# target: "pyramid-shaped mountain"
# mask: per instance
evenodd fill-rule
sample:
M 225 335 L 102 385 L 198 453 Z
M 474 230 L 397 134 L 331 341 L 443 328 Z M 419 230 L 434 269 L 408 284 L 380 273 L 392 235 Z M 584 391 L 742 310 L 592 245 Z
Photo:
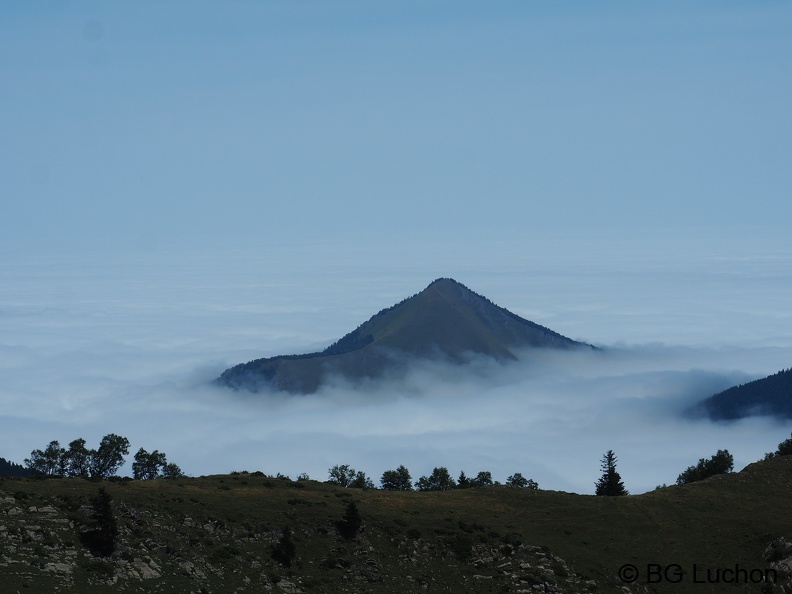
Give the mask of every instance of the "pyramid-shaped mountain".
M 287 355 L 259 359 L 229 368 L 215 381 L 222 385 L 255 391 L 264 386 L 296 393 L 311 393 L 317 390 L 323 378 L 329 374 L 337 374 L 352 380 L 368 377 L 376 377 L 405 366 L 410 360 L 434 358 L 463 364 L 478 354 L 502 361 L 518 359 L 515 350 L 527 348 L 571 349 L 579 347 L 592 348 L 518 316 L 498 306 L 452 279 L 442 278 L 433 282 L 421 292 L 389 308 L 383 310 L 323 351 L 301 355 Z

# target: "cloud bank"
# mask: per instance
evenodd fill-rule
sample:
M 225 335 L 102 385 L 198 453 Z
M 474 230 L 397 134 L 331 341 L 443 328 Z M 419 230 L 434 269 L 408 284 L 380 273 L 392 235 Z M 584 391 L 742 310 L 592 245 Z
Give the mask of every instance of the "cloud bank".
M 790 426 L 772 420 L 756 418 L 726 425 L 684 418 L 681 412 L 695 402 L 725 388 L 790 366 L 792 346 L 773 339 L 764 344 L 707 346 L 607 345 L 600 352 L 525 352 L 518 363 L 504 364 L 474 358 L 466 368 L 430 362 L 412 367 L 405 376 L 351 385 L 336 377 L 313 396 L 236 392 L 209 384 L 229 364 L 281 352 L 307 352 L 343 334 L 332 325 L 350 328 L 389 303 L 388 294 L 401 290 L 402 297 L 422 288 L 395 274 L 372 299 L 371 309 L 353 302 L 350 311 L 342 309 L 342 298 L 357 281 L 342 268 L 333 279 L 276 275 L 279 281 L 252 281 L 245 267 L 229 270 L 222 283 L 212 284 L 218 269 L 193 266 L 181 271 L 167 263 L 119 268 L 103 261 L 82 268 L 71 266 L 69 276 L 51 262 L 24 268 L 5 268 L 9 282 L 0 307 L 1 324 L 0 455 L 18 462 L 54 438 L 64 443 L 81 436 L 94 446 L 107 432 L 125 435 L 136 448 L 159 449 L 192 476 L 246 469 L 325 479 L 332 464 L 349 464 L 377 480 L 383 471 L 405 464 L 416 479 L 436 466 L 446 466 L 454 475 L 489 470 L 500 482 L 516 471 L 539 482 L 542 488 L 592 493 L 602 453 L 614 449 L 626 487 L 636 494 L 673 481 L 684 468 L 724 447 L 733 453 L 738 468 L 758 459 L 790 434 Z M 247 282 L 261 299 L 244 297 Z M 595 314 L 567 315 L 573 324 Z M 487 295 L 489 289 L 468 281 L 470 287 Z M 355 322 L 332 318 L 331 308 Z M 257 283 L 270 284 L 268 295 Z

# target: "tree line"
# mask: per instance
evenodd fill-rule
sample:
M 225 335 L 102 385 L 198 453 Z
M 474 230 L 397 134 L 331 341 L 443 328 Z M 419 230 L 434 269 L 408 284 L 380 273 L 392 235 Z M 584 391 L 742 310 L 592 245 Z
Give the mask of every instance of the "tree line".
M 73 441 L 64 449 L 57 440 L 51 441 L 44 450 L 33 450 L 30 457 L 24 460 L 25 468 L 0 459 L 6 466 L 0 466 L 0 476 L 20 475 L 27 473 L 42 476 L 102 479 L 113 476 L 125 462 L 124 456 L 128 455 L 130 443 L 127 438 L 114 434 L 104 435 L 97 449 L 87 449 L 85 440 L 80 438 Z M 392 491 L 445 491 L 453 489 L 475 488 L 502 484 L 493 480 L 490 471 L 481 471 L 471 478 L 462 471 L 456 481 L 445 467 L 435 467 L 431 473 L 413 482 L 410 472 L 403 464 L 395 469 L 385 471 L 380 478 L 380 489 Z M 172 478 L 185 476 L 178 465 L 168 462 L 165 454 L 156 450 L 149 452 L 142 448 L 134 455 L 133 478 L 137 480 L 149 480 L 157 478 Z M 679 474 L 676 483 L 682 485 L 702 480 L 715 475 L 733 472 L 734 457 L 724 448 L 708 459 L 703 458 Z M 617 456 L 610 449 L 601 459 L 601 476 L 595 483 L 595 494 L 599 496 L 621 496 L 629 494 L 616 468 Z M 328 470 L 328 483 L 351 488 L 376 489 L 374 482 L 362 471 L 357 471 L 348 464 L 334 466 Z M 505 485 L 516 488 L 539 489 L 538 483 L 517 472 L 507 478 Z M 765 454 L 765 460 L 778 456 L 792 455 L 792 436 L 778 444 L 776 451 Z M 309 480 L 308 476 L 302 473 L 297 480 Z M 668 485 L 661 485 L 656 488 L 663 488 Z
M 493 481 L 490 471 L 480 471 L 474 478 L 467 477 L 463 470 L 455 481 L 446 467 L 435 467 L 428 476 L 422 476 L 413 483 L 409 470 L 402 465 L 393 470 L 385 470 L 380 479 L 380 489 L 392 491 L 442 491 L 499 485 L 499 481 Z M 687 468 L 677 478 L 676 485 L 682 485 L 703 480 L 715 475 L 733 472 L 734 464 L 733 456 L 726 449 L 717 451 L 710 459 L 701 458 L 698 463 Z M 623 496 L 629 494 L 616 467 L 618 459 L 612 449 L 603 454 L 601 461 L 601 476 L 595 483 L 595 495 L 600 496 Z M 332 466 L 329 470 L 328 483 L 350 488 L 373 489 L 377 488 L 369 477 L 363 471 L 357 471 L 348 464 Z M 531 479 L 527 479 L 518 472 L 508 477 L 504 485 L 517 488 L 538 489 L 538 483 Z M 779 444 L 775 452 L 765 454 L 765 460 L 777 456 L 792 455 L 792 436 Z M 668 485 L 661 485 L 657 488 L 663 488 Z
M 24 460 L 25 468 L 29 473 L 40 476 L 57 477 L 72 477 L 102 479 L 115 476 L 120 467 L 125 463 L 125 456 L 129 454 L 130 441 L 126 438 L 115 434 L 108 434 L 103 437 L 98 447 L 94 449 L 86 448 L 86 439 L 78 438 L 69 443 L 67 447 L 62 447 L 58 440 L 51 441 L 44 450 L 38 449 L 32 451 L 30 457 Z M 184 476 L 178 465 L 168 462 L 165 454 L 156 450 L 149 452 L 141 447 L 135 455 L 132 467 L 134 479 L 147 480 L 161 477 L 172 478 Z
M 444 491 L 448 490 L 499 485 L 499 481 L 493 481 L 490 471 L 480 471 L 475 478 L 467 478 L 463 470 L 456 481 L 451 475 L 446 467 L 435 467 L 430 475 L 421 477 L 413 484 L 411 474 L 404 464 L 393 470 L 386 470 L 380 478 L 380 489 L 394 491 Z M 377 488 L 369 477 L 362 471 L 357 471 L 348 464 L 334 466 L 328 470 L 329 477 L 327 482 L 339 486 L 352 488 L 371 489 Z M 531 479 L 526 479 L 519 473 L 515 473 L 507 478 L 505 485 L 512 487 L 534 489 L 538 489 L 538 484 Z

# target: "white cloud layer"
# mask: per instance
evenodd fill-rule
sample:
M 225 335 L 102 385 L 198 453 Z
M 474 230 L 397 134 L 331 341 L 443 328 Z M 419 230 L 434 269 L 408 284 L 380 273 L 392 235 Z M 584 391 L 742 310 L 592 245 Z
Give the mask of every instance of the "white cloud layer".
M 343 261 L 338 248 L 327 248 L 322 258 L 294 255 L 287 264 L 274 255 L 268 260 L 238 253 L 231 258 L 208 254 L 111 255 L 33 259 L 21 265 L 4 262 L 0 303 L 0 456 L 19 461 L 54 438 L 66 443 L 80 436 L 95 444 L 110 431 L 130 438 L 133 448 L 159 449 L 193 476 L 245 469 L 325 479 L 330 465 L 348 463 L 377 480 L 383 471 L 404 463 L 416 479 L 441 464 L 456 474 L 489 470 L 500 482 L 516 471 L 539 482 L 543 488 L 592 493 L 603 452 L 613 448 L 628 489 L 637 493 L 674 480 L 684 468 L 724 447 L 733 453 L 738 468 L 758 459 L 790 434 L 790 425 L 762 418 L 724 425 L 683 418 L 680 413 L 693 402 L 725 388 L 788 367 L 792 358 L 792 333 L 772 290 L 786 264 L 777 264 L 773 274 L 757 273 L 755 266 L 732 263 L 727 274 L 710 267 L 711 283 L 687 284 L 691 270 L 702 263 L 677 261 L 636 293 L 632 307 L 621 289 L 635 280 L 635 272 L 606 262 L 586 278 L 589 291 L 553 295 L 556 288 L 580 282 L 578 268 L 560 260 L 552 270 L 529 263 L 513 265 L 524 274 L 508 275 L 477 266 L 473 256 L 457 279 L 506 307 L 561 332 L 605 346 L 602 351 L 581 353 L 527 352 L 521 362 L 507 365 L 476 359 L 466 369 L 427 362 L 404 376 L 351 387 L 338 380 L 311 396 L 236 392 L 208 385 L 227 366 L 261 356 L 311 350 L 328 344 L 379 310 L 427 286 L 437 268 L 458 269 L 455 258 L 431 257 L 409 270 L 384 275 L 376 259 Z M 751 286 L 755 296 L 742 304 L 725 290 L 719 303 L 710 305 L 711 284 L 744 295 Z M 635 342 L 637 322 L 646 336 L 643 345 L 616 343 L 619 333 Z M 754 329 L 773 327 L 771 334 L 740 341 Z M 679 310 L 666 298 L 677 291 L 686 293 Z M 677 347 L 657 340 L 676 334 L 681 337 Z M 534 289 L 529 293 L 520 280 L 528 276 Z

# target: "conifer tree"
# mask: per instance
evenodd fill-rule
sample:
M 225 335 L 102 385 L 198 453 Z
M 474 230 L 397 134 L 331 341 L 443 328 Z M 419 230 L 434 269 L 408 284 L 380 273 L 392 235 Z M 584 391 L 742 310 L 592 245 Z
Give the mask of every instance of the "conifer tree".
M 628 491 L 626 490 L 619 474 L 616 469 L 616 465 L 617 459 L 615 453 L 611 450 L 610 450 L 602 457 L 601 468 L 603 473 L 601 477 L 595 484 L 596 489 L 595 492 L 597 496 L 617 496 L 628 495 Z
M 347 539 L 354 539 L 363 526 L 363 521 L 356 504 L 354 501 L 350 501 L 347 505 L 341 521 L 337 522 L 336 525 L 337 529 L 342 536 Z
M 103 557 L 108 557 L 115 552 L 118 533 L 118 525 L 111 505 L 112 497 L 104 488 L 100 488 L 97 495 L 91 499 L 92 512 L 88 519 L 88 529 L 80 534 L 80 538 L 83 543 L 91 552 L 94 556 Z

